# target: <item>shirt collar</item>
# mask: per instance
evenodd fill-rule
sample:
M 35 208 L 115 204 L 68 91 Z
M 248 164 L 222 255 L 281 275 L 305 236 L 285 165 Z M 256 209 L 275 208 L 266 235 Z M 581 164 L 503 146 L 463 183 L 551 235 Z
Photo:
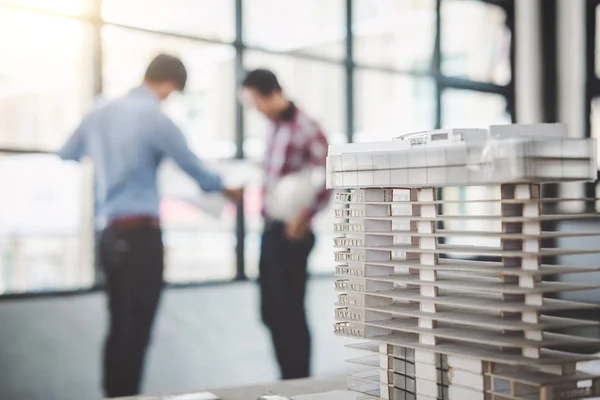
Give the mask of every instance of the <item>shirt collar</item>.
M 158 104 L 160 104 L 160 99 L 156 93 L 151 89 L 144 85 L 134 88 L 131 92 L 131 93 L 136 94 L 138 94 L 144 97 L 151 99 L 157 103 Z
M 278 117 L 276 118 L 276 122 L 290 122 L 294 120 L 298 112 L 298 109 L 293 102 L 290 101 L 288 107 L 279 113 Z

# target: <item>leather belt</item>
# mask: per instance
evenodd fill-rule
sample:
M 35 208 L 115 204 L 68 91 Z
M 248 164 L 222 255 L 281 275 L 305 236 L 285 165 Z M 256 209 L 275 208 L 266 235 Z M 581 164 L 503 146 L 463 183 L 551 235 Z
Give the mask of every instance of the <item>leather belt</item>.
M 276 227 L 276 226 L 280 226 L 285 224 L 283 221 L 266 217 L 264 219 L 264 229 L 265 231 L 270 230 Z
M 151 216 L 139 215 L 137 216 L 133 216 L 117 217 L 110 221 L 109 226 L 113 228 L 129 230 L 144 227 L 151 227 L 160 228 L 160 222 L 158 218 Z

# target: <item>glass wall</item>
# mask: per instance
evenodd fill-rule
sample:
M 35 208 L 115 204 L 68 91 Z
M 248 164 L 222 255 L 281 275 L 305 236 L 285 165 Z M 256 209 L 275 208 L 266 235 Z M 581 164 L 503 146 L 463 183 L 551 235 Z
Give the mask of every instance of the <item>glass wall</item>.
M 182 129 L 195 152 L 215 169 L 226 171 L 244 162 L 258 169 L 265 150 L 266 120 L 252 111 L 240 112 L 236 88 L 244 70 L 266 67 L 278 74 L 288 96 L 322 125 L 330 143 L 383 140 L 408 132 L 445 127 L 484 127 L 492 123 L 511 122 L 514 106 L 511 49 L 514 43 L 514 0 L 281 0 L 0 0 L 0 36 L 14 39 L 1 41 L 0 88 L 0 148 L 6 154 L 0 160 L 0 179 L 8 180 L 17 160 L 33 168 L 22 177 L 21 197 L 34 201 L 39 178 L 54 173 L 69 182 L 74 179 L 88 189 L 92 186 L 89 172 L 73 172 L 74 166 L 50 165 L 52 154 L 37 160 L 14 154 L 39 150 L 51 152 L 59 147 L 93 103 L 118 97 L 139 84 L 148 61 L 161 51 L 180 56 L 189 69 L 189 83 L 184 94 L 171 97 L 163 109 Z M 260 172 L 247 189 L 244 207 L 244 226 L 239 225 L 235 207 L 227 208 L 220 220 L 205 214 L 191 203 L 182 201 L 176 193 L 199 194 L 194 184 L 169 163 L 161 172 L 161 180 L 168 183 L 161 206 L 167 250 L 167 281 L 174 283 L 199 282 L 257 276 L 261 226 Z M 54 205 L 62 214 L 77 208 L 78 214 L 58 218 L 76 225 L 48 225 L 55 242 L 21 235 L 17 243 L 6 234 L 17 224 L 30 225 L 37 220 L 15 210 L 9 221 L 4 218 L 0 270 L 0 293 L 90 288 L 98 283 L 93 263 L 76 248 L 87 239 L 93 216 L 90 191 L 71 190 L 56 198 Z M 312 273 L 331 273 L 331 212 L 323 212 L 314 223 L 319 240 L 309 262 Z M 15 194 L 1 193 L 0 202 L 10 208 Z M 62 193 L 62 181 L 47 179 L 56 193 Z M 459 196 L 487 195 L 463 190 Z
M 235 17 L 234 0 L 101 0 L 101 17 L 105 22 L 152 31 L 176 34 L 201 38 L 212 41 L 225 43 L 232 42 L 235 36 L 234 15 Z
M 431 70 L 435 48 L 437 12 L 435 0 L 424 0 L 416 1 L 394 0 L 375 1 L 371 0 L 353 0 L 353 7 L 352 33 L 354 38 L 354 57 L 357 64 L 367 66 L 392 68 L 406 72 L 410 71 L 425 73 Z
M 89 164 L 74 164 L 62 162 L 53 155 L 43 154 L 18 154 L 0 151 L 0 184 L 3 189 L 0 193 L 0 275 L 0 294 L 20 292 L 53 291 L 86 289 L 94 285 L 94 263 L 93 248 L 94 234 L 92 214 L 93 200 L 91 181 L 92 171 Z
M 0 65 L 0 146 L 14 148 L 54 149 L 64 141 L 90 103 L 92 92 L 92 70 L 90 61 L 91 53 L 87 45 L 91 36 L 91 26 L 85 22 L 68 18 L 57 17 L 14 9 L 10 7 L 0 7 L 0 33 L 3 37 L 0 46 L 3 55 Z
M 436 124 L 436 96 L 435 81 L 431 78 L 423 78 L 372 69 L 358 69 L 355 73 L 356 112 L 354 121 L 355 125 L 353 140 L 357 142 L 365 142 L 377 140 L 387 140 L 405 133 L 433 129 Z
M 464 78 L 481 82 L 488 82 L 500 85 L 505 85 L 511 82 L 510 50 L 511 44 L 511 31 L 508 25 L 506 8 L 476 0 L 443 0 L 441 11 L 442 23 L 441 40 L 442 72 L 447 76 Z
M 345 39 L 346 35 L 345 20 L 345 0 L 304 0 L 300 1 L 288 0 L 281 1 L 263 0 L 243 0 L 243 41 L 248 47 L 266 50 L 283 54 L 300 54 L 320 56 L 332 60 L 341 60 L 345 58 Z

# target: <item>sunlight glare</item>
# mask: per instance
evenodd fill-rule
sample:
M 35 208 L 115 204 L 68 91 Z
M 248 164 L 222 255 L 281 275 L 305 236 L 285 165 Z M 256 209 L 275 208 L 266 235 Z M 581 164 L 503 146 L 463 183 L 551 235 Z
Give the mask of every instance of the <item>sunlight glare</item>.
M 27 7 L 35 9 L 54 12 L 62 14 L 73 15 L 81 15 L 85 9 L 85 6 L 88 2 L 88 0 L 0 0 L 0 4 L 9 4 Z

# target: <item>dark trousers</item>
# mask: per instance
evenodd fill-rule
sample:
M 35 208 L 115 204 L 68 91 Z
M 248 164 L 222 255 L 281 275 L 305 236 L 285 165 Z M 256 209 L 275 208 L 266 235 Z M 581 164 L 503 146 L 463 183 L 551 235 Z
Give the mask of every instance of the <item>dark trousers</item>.
M 104 389 L 106 397 L 119 397 L 139 394 L 144 360 L 155 315 L 163 286 L 163 247 L 160 228 L 149 225 L 123 229 L 109 227 L 103 232 L 100 242 L 100 259 L 105 272 L 110 320 L 110 327 L 104 350 L 103 381 Z
M 260 262 L 259 267 L 260 272 L 261 312 L 263 321 L 270 331 L 282 379 L 292 379 L 308 377 L 310 373 L 310 336 L 305 313 L 304 303 L 307 275 L 307 260 L 314 243 L 315 238 L 312 232 L 304 239 L 297 241 L 291 241 L 286 237 L 284 224 L 280 222 L 265 223 L 265 230 L 262 237 Z

